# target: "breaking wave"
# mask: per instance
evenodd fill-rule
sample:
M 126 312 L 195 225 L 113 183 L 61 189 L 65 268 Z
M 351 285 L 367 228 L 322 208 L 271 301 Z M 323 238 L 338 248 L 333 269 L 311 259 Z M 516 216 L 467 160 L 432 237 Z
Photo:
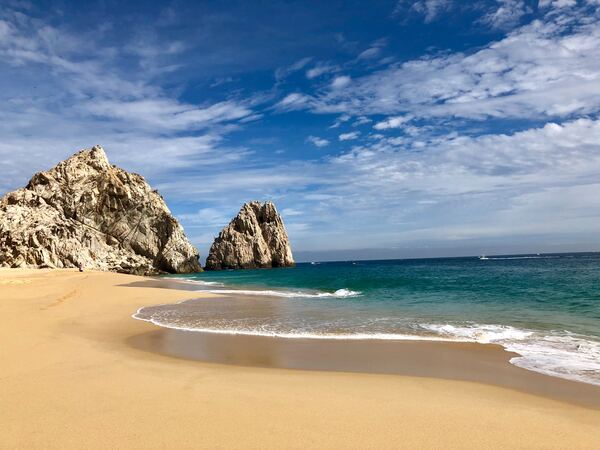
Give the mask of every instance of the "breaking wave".
M 243 295 L 266 296 L 273 297 L 296 298 L 315 298 L 338 297 L 338 298 L 353 297 L 360 295 L 360 292 L 346 289 L 339 289 L 332 293 L 326 292 L 319 292 L 313 293 L 302 291 L 290 291 L 268 290 L 255 290 L 233 289 L 210 289 L 202 291 L 218 294 L 234 294 Z
M 361 292 L 343 288 L 337 290 L 333 292 L 305 291 L 303 290 L 279 290 L 269 289 L 265 290 L 255 289 L 232 289 L 230 286 L 222 289 L 219 287 L 225 287 L 223 283 L 211 281 L 193 280 L 181 277 L 171 277 L 171 279 L 181 280 L 190 283 L 198 285 L 200 287 L 199 291 L 217 294 L 242 295 L 277 297 L 290 298 L 343 298 L 360 296 Z M 210 287 L 206 290 L 204 287 Z M 216 289 L 214 287 L 220 288 Z
M 565 331 L 544 332 L 520 329 L 511 326 L 495 325 L 479 325 L 475 324 L 466 326 L 428 324 L 419 326 L 425 329 L 445 337 L 481 343 L 493 343 L 501 345 L 507 350 L 521 355 L 510 359 L 511 363 L 519 367 L 553 376 L 600 385 L 600 342 Z

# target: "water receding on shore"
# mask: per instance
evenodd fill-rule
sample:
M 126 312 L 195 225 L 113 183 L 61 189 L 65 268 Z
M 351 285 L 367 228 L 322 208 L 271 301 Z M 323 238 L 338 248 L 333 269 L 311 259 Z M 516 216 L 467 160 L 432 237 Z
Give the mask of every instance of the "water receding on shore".
M 216 334 L 273 337 L 289 339 L 441 341 L 487 343 L 497 344 L 516 354 L 510 359 L 514 365 L 553 376 L 600 385 L 600 295 L 596 292 L 600 282 L 600 258 L 596 255 L 550 255 L 546 258 L 506 256 L 484 261 L 474 258 L 347 263 L 300 264 L 296 269 L 239 271 L 192 275 L 180 280 L 191 290 L 222 294 L 218 299 L 196 299 L 173 305 L 162 305 L 139 309 L 135 317 L 167 328 Z

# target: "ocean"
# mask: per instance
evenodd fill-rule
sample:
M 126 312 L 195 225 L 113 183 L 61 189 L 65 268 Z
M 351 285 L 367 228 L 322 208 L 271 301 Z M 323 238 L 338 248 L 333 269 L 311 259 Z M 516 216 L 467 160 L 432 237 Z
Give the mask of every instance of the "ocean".
M 520 355 L 511 359 L 511 363 L 523 368 L 559 377 L 600 385 L 600 254 L 594 253 L 573 254 L 514 255 L 477 257 L 399 260 L 300 263 L 295 268 L 209 272 L 170 277 L 186 280 L 196 290 L 224 294 L 222 299 L 196 299 L 177 304 L 142 308 L 133 316 L 164 327 L 218 333 L 276 336 L 285 338 L 374 339 L 461 341 L 498 344 Z

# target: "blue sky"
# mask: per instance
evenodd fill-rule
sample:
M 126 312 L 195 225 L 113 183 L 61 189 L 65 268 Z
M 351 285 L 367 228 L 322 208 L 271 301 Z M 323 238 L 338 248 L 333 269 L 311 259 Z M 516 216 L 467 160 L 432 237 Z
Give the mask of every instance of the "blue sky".
M 24 185 L 35 171 L 47 169 L 79 149 L 101 143 L 113 163 L 144 175 L 163 195 L 204 257 L 214 237 L 247 200 L 273 200 L 282 212 L 298 259 L 345 259 L 578 250 L 600 250 L 600 0 L 492 0 L 468 2 L 445 0 L 350 2 L 193 2 L 76 2 L 4 0 L 0 10 L 0 194 Z

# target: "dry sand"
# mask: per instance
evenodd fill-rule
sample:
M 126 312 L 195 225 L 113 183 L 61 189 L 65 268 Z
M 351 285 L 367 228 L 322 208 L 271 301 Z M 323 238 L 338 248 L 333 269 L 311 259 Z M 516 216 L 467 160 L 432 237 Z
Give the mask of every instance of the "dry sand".
M 600 448 L 600 411 L 500 387 L 474 382 L 383 374 L 306 371 L 214 364 L 169 357 L 130 346 L 132 338 L 154 331 L 155 326 L 129 317 L 141 306 L 189 299 L 190 291 L 131 286 L 137 277 L 96 272 L 13 270 L 0 270 L 0 449 L 13 448 L 310 448 Z

